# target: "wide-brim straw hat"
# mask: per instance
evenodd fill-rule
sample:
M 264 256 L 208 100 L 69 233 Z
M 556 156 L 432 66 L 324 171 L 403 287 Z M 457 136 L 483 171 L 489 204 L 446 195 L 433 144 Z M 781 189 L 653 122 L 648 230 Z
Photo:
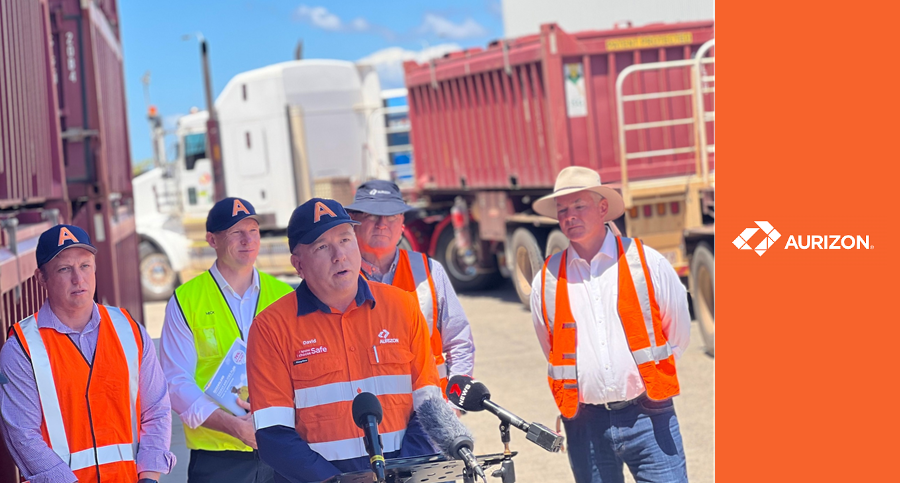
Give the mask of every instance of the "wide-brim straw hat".
M 556 198 L 581 191 L 592 191 L 599 194 L 608 201 L 608 210 L 603 222 L 614 220 L 624 214 L 625 208 L 624 200 L 618 192 L 607 186 L 602 185 L 600 175 L 594 170 L 583 167 L 567 167 L 560 172 L 557 178 L 553 193 L 536 200 L 532 206 L 535 212 L 541 215 L 557 219 Z

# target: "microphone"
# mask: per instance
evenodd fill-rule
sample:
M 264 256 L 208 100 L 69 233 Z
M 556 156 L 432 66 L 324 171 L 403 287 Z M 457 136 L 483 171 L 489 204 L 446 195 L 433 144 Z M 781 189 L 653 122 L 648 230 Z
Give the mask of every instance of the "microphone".
M 446 455 L 463 461 L 467 469 L 486 481 L 486 476 L 482 468 L 478 463 L 474 454 L 474 443 L 472 433 L 459 420 L 448 405 L 441 398 L 427 398 L 416 410 L 425 433 L 438 449 Z
M 464 375 L 455 375 L 449 379 L 446 390 L 447 397 L 451 403 L 467 411 L 478 411 L 487 410 L 503 421 L 521 430 L 526 433 L 526 438 L 549 452 L 558 452 L 565 438 L 540 423 L 528 423 L 519 417 L 490 400 L 490 392 L 484 384 Z
M 356 425 L 364 431 L 364 441 L 366 450 L 370 457 L 371 468 L 375 475 L 376 482 L 383 483 L 385 479 L 385 463 L 381 440 L 378 430 L 378 425 L 382 421 L 383 413 L 382 407 L 378 399 L 374 394 L 367 392 L 362 392 L 355 397 L 352 404 L 352 416 Z

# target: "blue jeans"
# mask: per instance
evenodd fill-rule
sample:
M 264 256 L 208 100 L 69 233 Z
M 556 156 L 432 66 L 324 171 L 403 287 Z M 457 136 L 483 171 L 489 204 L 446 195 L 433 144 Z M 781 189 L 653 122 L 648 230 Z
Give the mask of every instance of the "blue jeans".
M 623 463 L 627 465 L 637 483 L 687 483 L 686 465 L 681 435 L 672 400 L 654 401 L 645 399 L 624 409 L 610 411 L 603 406 L 581 404 L 575 417 L 569 420 L 563 419 L 569 458 L 576 483 L 624 483 Z

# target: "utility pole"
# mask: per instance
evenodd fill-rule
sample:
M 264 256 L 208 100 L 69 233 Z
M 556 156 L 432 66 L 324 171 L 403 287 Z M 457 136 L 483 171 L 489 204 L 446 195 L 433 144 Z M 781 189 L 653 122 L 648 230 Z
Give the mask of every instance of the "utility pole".
M 194 34 L 200 44 L 202 69 L 204 77 L 204 84 L 208 115 L 207 128 L 207 154 L 211 162 L 214 185 L 214 197 L 216 202 L 226 197 L 224 176 L 218 119 L 213 97 L 207 40 L 198 32 Z M 181 38 L 185 40 L 190 39 L 191 35 L 186 35 Z

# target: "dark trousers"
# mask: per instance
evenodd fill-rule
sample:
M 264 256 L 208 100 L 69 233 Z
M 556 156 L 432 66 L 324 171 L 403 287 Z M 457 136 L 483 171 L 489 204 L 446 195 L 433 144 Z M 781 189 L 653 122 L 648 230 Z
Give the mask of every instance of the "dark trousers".
M 188 483 L 274 483 L 274 470 L 260 459 L 258 452 L 191 450 L 190 462 L 188 469 Z
M 627 465 L 636 482 L 671 483 L 687 483 L 686 464 L 680 431 L 672 400 L 658 401 L 644 400 L 621 410 L 607 410 L 604 406 L 581 404 L 575 418 L 568 420 L 564 419 L 569 458 L 576 483 L 624 483 L 623 465 Z

